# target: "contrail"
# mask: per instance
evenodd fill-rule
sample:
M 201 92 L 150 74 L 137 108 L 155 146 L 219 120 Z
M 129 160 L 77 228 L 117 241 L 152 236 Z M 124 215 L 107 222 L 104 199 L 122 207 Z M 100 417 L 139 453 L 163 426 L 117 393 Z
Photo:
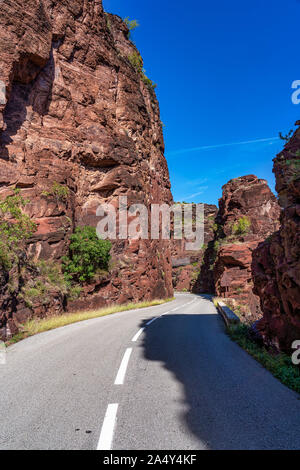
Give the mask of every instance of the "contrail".
M 214 149 L 233 146 L 252 144 L 254 143 L 269 142 L 279 140 L 279 137 L 275 137 L 271 138 L 268 138 L 252 140 L 239 142 L 228 143 L 215 145 L 207 146 L 203 146 L 199 147 L 189 148 L 178 150 L 167 152 L 167 155 L 171 156 L 173 155 L 177 155 L 183 153 L 195 152 L 196 151 Z
M 207 188 L 208 190 L 208 186 L 204 187 L 203 187 L 201 191 L 198 192 L 188 196 L 183 199 L 183 200 L 190 199 L 203 194 L 204 193 Z

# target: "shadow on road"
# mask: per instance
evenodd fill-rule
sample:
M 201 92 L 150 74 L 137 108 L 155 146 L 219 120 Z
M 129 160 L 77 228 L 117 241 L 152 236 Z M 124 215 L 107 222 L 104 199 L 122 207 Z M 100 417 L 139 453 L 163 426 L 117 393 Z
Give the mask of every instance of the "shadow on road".
M 300 449 L 300 402 L 297 395 L 285 387 L 226 336 L 224 324 L 218 315 L 210 314 L 180 314 L 180 309 L 178 314 L 164 316 L 145 329 L 143 348 L 144 357 L 149 361 L 159 361 L 184 386 L 184 398 L 181 415 L 178 417 L 188 432 L 193 433 L 199 440 L 199 448 L 203 442 L 211 449 Z M 159 384 L 153 384 L 154 392 L 159 397 Z

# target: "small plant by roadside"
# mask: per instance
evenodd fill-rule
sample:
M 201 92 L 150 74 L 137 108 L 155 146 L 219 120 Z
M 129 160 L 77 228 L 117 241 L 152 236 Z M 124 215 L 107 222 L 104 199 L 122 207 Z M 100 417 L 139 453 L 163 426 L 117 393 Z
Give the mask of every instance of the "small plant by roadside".
M 119 305 L 110 306 L 94 311 L 83 311 L 75 313 L 68 313 L 60 315 L 56 315 L 42 319 L 37 318 L 27 321 L 24 325 L 20 326 L 20 332 L 13 336 L 7 343 L 6 345 L 13 344 L 33 335 L 75 323 L 108 315 L 129 310 L 140 309 L 163 304 L 174 300 L 174 298 L 167 298 L 169 299 L 164 299 Z
M 300 368 L 292 364 L 291 357 L 284 353 L 276 354 L 269 351 L 264 347 L 260 346 L 251 339 L 249 326 L 242 324 L 228 327 L 228 334 L 232 340 L 236 342 L 267 369 L 279 380 L 285 385 L 297 392 L 300 393 Z
M 70 238 L 69 255 L 64 257 L 63 258 L 63 271 L 67 280 L 75 282 L 82 282 L 91 281 L 99 270 L 107 271 L 109 263 L 111 246 L 111 242 L 107 240 L 102 240 L 98 238 L 95 227 L 84 226 L 82 227 L 77 227 L 74 233 Z

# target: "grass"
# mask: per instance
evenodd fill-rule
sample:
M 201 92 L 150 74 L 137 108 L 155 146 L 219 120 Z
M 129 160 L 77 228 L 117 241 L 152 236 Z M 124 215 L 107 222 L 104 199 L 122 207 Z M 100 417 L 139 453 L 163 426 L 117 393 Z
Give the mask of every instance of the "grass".
M 111 306 L 94 311 L 86 311 L 75 313 L 57 315 L 42 319 L 34 319 L 30 320 L 20 327 L 20 332 L 15 335 L 9 340 L 7 341 L 6 345 L 14 344 L 28 337 L 71 324 L 116 313 L 136 309 L 140 309 L 163 304 L 174 300 L 174 298 L 169 298 L 167 299 L 148 301 L 137 303 L 127 303 L 129 304 Z
M 218 308 L 218 303 L 223 299 L 221 299 L 217 297 L 213 297 L 213 298 L 212 300 L 215 307 Z
M 249 327 L 244 324 L 238 324 L 240 325 L 231 326 L 227 329 L 229 337 L 233 340 L 268 370 L 281 382 L 288 387 L 298 393 L 300 393 L 300 368 L 292 364 L 291 357 L 286 354 L 282 353 L 275 354 L 260 346 L 249 338 Z

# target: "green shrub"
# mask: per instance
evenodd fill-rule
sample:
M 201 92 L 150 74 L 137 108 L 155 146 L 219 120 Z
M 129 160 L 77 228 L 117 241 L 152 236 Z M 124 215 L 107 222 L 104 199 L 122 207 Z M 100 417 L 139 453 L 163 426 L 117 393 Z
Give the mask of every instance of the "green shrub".
M 65 185 L 60 184 L 56 182 L 54 182 L 50 191 L 43 191 L 41 195 L 45 197 L 54 196 L 57 200 L 64 201 L 68 198 L 69 194 L 69 188 Z
M 240 235 L 247 234 L 250 230 L 251 226 L 251 222 L 249 218 L 247 216 L 243 216 L 235 223 L 234 224 L 232 228 L 232 233 L 235 235 Z
M 146 72 L 144 68 L 143 67 L 143 62 L 142 58 L 139 53 L 138 53 L 134 51 L 133 53 L 128 56 L 128 59 L 133 67 L 134 67 L 140 76 L 141 80 L 151 89 L 155 89 L 157 86 L 155 83 L 146 76 Z
M 142 78 L 143 83 L 148 86 L 148 88 L 152 89 L 153 91 L 157 86 L 157 84 L 155 83 L 150 79 L 146 76 L 146 72 L 144 68 L 142 74 L 141 80 Z
M 133 53 L 128 56 L 128 58 L 133 67 L 140 73 L 142 72 L 143 68 L 143 62 L 142 57 L 138 53 L 134 51 Z
M 53 291 L 59 292 L 63 295 L 67 295 L 71 289 L 71 285 L 62 272 L 61 265 L 49 260 L 45 261 L 43 260 L 38 262 L 31 267 L 36 271 L 35 275 L 23 286 L 21 291 L 20 296 L 25 302 L 28 307 L 31 307 L 35 301 L 45 305 L 50 302 Z
M 33 234 L 37 227 L 35 223 L 22 210 L 29 201 L 24 199 L 21 195 L 19 189 L 14 189 L 14 195 L 7 196 L 5 200 L 0 202 L 0 264 L 2 268 L 8 271 L 20 258 L 22 253 L 24 253 L 26 242 Z
M 282 132 L 279 132 L 279 138 L 287 143 L 289 142 L 293 134 L 293 130 L 291 130 L 285 135 L 283 135 Z
M 110 33 L 111 31 L 111 23 L 107 14 L 106 12 L 105 14 L 105 18 L 107 27 L 109 31 Z
M 35 301 L 44 305 L 50 302 L 49 290 L 46 285 L 40 280 L 36 280 L 34 281 L 30 281 L 29 284 L 23 287 L 19 297 L 24 300 L 27 307 L 32 307 Z
M 124 22 L 128 28 L 129 32 L 127 37 L 128 37 L 129 40 L 131 37 L 131 32 L 133 31 L 140 26 L 137 20 L 129 20 L 129 17 L 126 17 L 124 20 Z
M 82 289 L 81 287 L 77 285 L 78 286 L 71 287 L 68 292 L 68 300 L 73 301 L 79 298 L 81 293 Z
M 95 227 L 85 226 L 83 227 L 77 227 L 74 234 L 70 236 L 69 256 L 65 256 L 63 259 L 63 269 L 66 279 L 69 280 L 83 282 L 92 280 L 99 270 L 107 270 L 110 257 L 111 242 L 99 239 L 96 233 Z

